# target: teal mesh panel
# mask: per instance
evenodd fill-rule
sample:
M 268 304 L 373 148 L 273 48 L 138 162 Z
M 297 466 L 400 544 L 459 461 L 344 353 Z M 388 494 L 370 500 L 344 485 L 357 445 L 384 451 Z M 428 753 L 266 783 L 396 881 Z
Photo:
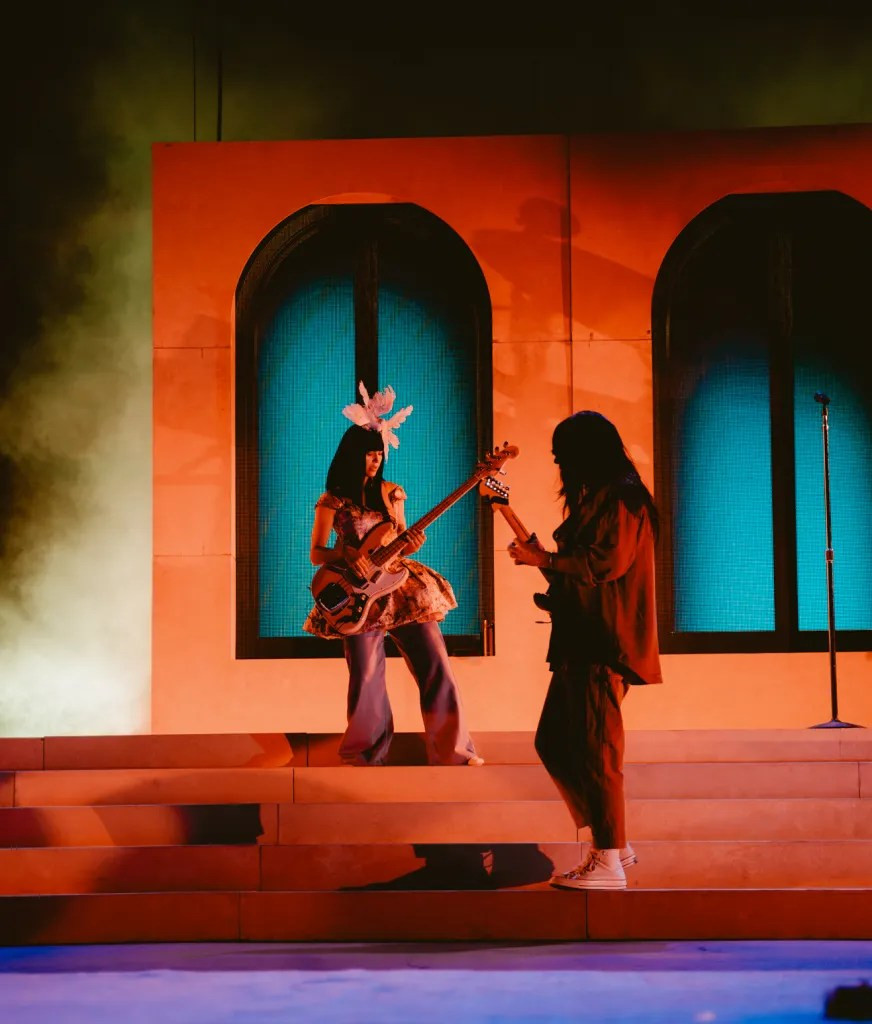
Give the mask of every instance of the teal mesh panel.
M 258 436 L 259 476 L 259 617 L 261 637 L 306 637 L 301 627 L 312 602 L 308 587 L 315 570 L 308 557 L 315 500 L 322 492 L 329 462 L 348 423 L 339 412 L 353 398 L 354 332 L 352 278 L 325 276 L 301 283 L 276 312 L 261 341 L 258 371 L 259 407 Z
M 765 338 L 748 333 L 731 332 L 714 343 L 697 347 L 700 363 L 685 366 L 677 392 L 672 451 L 675 473 L 673 483 L 675 627 L 678 632 L 766 631 L 775 629 L 769 372 Z
M 391 451 L 384 476 L 402 484 L 408 493 L 406 516 L 409 524 L 427 512 L 471 474 L 477 461 L 476 440 L 475 352 L 467 331 L 437 297 L 424 296 L 419 288 L 390 282 L 379 288 L 379 386 L 392 385 L 396 390 L 398 407 L 414 405 L 414 412 L 398 430 L 400 449 Z M 448 635 L 473 634 L 480 632 L 479 553 L 477 490 L 472 490 L 431 526 L 418 558 L 450 579 L 459 604 L 445 619 L 442 630 Z
M 796 512 L 799 625 L 800 630 L 827 630 L 826 540 L 821 406 L 812 399 L 815 392 L 822 391 L 830 396 L 829 427 L 830 481 L 834 567 L 835 623 L 838 630 L 872 630 L 872 395 L 861 390 L 862 367 L 850 365 L 849 346 L 829 346 L 826 352 L 811 353 L 809 344 L 798 343 L 795 384 Z M 834 353 L 841 355 L 839 372 L 834 371 L 830 357 Z

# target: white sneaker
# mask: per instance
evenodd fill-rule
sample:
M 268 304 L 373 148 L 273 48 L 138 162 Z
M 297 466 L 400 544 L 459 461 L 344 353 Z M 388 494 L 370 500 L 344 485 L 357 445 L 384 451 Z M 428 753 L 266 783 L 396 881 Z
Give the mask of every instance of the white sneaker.
M 628 842 L 627 845 L 621 848 L 619 852 L 620 860 L 622 867 L 625 869 L 634 865 L 638 862 L 638 858 L 632 846 Z
M 551 886 L 574 889 L 626 889 L 627 883 L 620 856 L 609 858 L 606 852 L 591 848 L 585 862 L 569 872 L 553 876 L 550 881 Z

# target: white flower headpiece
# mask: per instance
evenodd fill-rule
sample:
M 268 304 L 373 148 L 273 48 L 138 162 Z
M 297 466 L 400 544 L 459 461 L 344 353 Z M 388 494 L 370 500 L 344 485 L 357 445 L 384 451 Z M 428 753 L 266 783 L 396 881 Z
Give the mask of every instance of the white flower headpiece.
M 344 407 L 341 413 L 358 426 L 377 431 L 381 434 L 385 449 L 385 456 L 387 460 L 388 446 L 398 448 L 399 440 L 393 429 L 403 423 L 413 410 L 411 405 L 400 410 L 388 419 L 383 417 L 392 409 L 396 396 L 393 388 L 389 386 L 370 397 L 364 384 L 361 381 L 358 388 L 364 404 L 353 403 Z

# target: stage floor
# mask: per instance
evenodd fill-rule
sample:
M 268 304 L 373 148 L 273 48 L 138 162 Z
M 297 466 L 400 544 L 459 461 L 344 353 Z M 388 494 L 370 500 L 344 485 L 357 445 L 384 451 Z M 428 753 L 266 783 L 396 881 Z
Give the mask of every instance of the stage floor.
M 750 941 L 524 944 L 234 943 L 20 947 L 0 948 L 0 1021 L 21 1024 L 179 1022 L 330 1022 L 334 1024 L 418 1024 L 524 1022 L 630 1021 L 647 1022 L 820 1022 L 826 993 L 837 986 L 872 980 L 872 941 L 832 941 Z

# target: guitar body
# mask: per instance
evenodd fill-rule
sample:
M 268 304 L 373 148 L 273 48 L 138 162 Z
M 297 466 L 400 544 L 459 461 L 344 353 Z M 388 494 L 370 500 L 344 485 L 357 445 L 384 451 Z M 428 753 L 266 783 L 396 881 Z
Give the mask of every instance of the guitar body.
M 343 636 L 354 635 L 363 629 L 373 602 L 396 589 L 404 583 L 409 574 L 405 567 L 399 566 L 396 571 L 391 571 L 389 567 L 373 565 L 368 577 L 359 577 L 342 561 L 321 566 L 314 576 L 310 586 L 316 605 L 332 629 Z M 371 558 L 395 532 L 391 523 L 381 523 L 370 530 L 360 542 L 359 551 Z

